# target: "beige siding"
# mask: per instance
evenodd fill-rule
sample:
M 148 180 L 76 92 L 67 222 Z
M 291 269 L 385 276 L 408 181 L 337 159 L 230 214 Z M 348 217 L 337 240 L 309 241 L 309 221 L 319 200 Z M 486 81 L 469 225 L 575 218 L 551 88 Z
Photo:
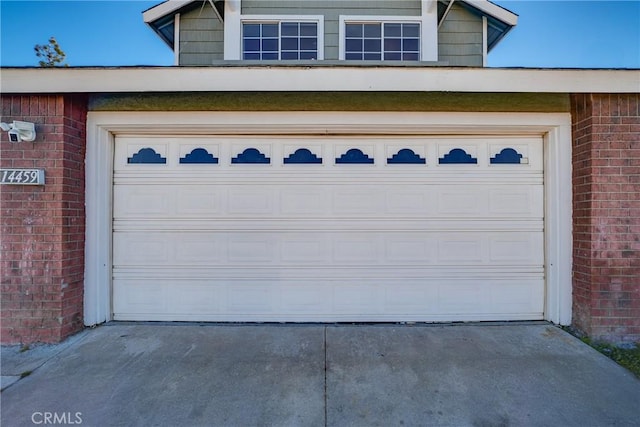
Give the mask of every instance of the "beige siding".
M 203 8 L 199 7 L 182 14 L 180 18 L 180 44 L 179 64 L 188 66 L 191 65 L 211 65 L 214 61 L 218 61 L 223 59 L 224 48 L 223 43 L 224 26 L 208 3 Z
M 249 15 L 323 15 L 325 22 L 325 49 L 324 56 L 325 60 L 338 60 L 339 15 L 399 16 L 421 16 L 421 0 L 370 1 L 354 0 L 329 0 L 325 1 L 315 0 L 282 1 L 278 0 L 242 0 L 242 15 Z
M 483 66 L 483 31 L 482 18 L 479 16 L 470 12 L 462 6 L 454 4 L 438 32 L 438 41 L 439 61 L 448 62 L 449 65 L 456 66 Z

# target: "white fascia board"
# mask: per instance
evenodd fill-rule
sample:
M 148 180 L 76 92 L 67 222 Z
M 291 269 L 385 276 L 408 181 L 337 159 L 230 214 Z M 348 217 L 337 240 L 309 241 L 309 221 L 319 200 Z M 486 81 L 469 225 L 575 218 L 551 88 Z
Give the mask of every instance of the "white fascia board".
M 640 93 L 640 70 L 573 70 L 551 69 L 515 69 L 423 67 L 293 66 L 250 67 L 238 66 L 221 66 L 217 67 L 143 67 L 119 68 L 0 68 L 0 83 L 3 93 L 35 93 L 170 92 L 177 91 L 210 92 L 285 91 L 296 92 L 319 91 L 352 91 L 373 92 L 377 91 L 486 92 L 615 93 Z
M 494 4 L 487 0 L 461 0 L 464 2 L 489 15 L 511 26 L 517 25 L 518 19 L 518 15 L 515 14 L 499 6 Z
M 143 12 L 143 19 L 145 23 L 150 23 L 165 16 L 169 15 L 183 7 L 194 1 L 195 0 L 169 0 L 151 8 Z

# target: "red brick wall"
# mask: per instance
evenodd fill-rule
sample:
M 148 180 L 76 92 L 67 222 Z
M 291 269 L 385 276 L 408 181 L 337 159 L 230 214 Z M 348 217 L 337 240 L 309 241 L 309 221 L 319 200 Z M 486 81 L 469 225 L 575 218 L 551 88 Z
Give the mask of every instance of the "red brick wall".
M 573 230 L 574 234 L 573 325 L 595 339 L 613 342 L 640 342 L 640 94 L 576 94 L 571 97 L 573 132 Z
M 0 208 L 1 222 L 0 237 L 1 317 L 0 340 L 4 344 L 43 342 L 58 342 L 83 327 L 84 216 L 84 168 L 87 101 L 83 95 L 41 95 L 21 96 L 2 96 L 2 121 L 24 120 L 36 123 L 37 138 L 35 142 L 10 143 L 5 132 L 0 135 L 0 166 L 4 168 L 41 168 L 45 170 L 46 186 L 3 185 L 0 189 Z

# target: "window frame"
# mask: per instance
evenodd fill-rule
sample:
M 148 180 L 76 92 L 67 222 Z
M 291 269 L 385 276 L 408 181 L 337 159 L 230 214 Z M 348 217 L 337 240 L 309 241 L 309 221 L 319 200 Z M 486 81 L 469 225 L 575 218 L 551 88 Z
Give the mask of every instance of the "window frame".
M 428 27 L 429 23 L 424 16 L 372 16 L 362 15 L 358 16 L 346 15 L 339 15 L 339 30 L 338 39 L 339 55 L 338 57 L 340 61 L 345 61 L 346 53 L 346 24 L 370 24 L 375 23 L 381 25 L 381 36 L 383 33 L 384 24 L 388 23 L 413 24 L 419 24 L 419 56 L 417 61 L 409 60 L 400 60 L 399 62 L 415 63 L 422 61 L 433 61 L 434 59 L 430 57 L 430 52 L 434 49 L 428 44 L 429 34 Z M 380 62 L 397 61 L 399 60 L 384 60 L 384 37 L 381 37 L 381 57 Z M 348 61 L 376 62 L 376 60 L 350 60 Z M 437 48 L 437 39 L 436 41 L 436 50 Z
M 239 42 L 239 59 L 245 61 L 254 61 L 258 62 L 269 61 L 275 61 L 289 63 L 293 63 L 303 61 L 317 61 L 324 60 L 324 15 L 240 15 Z M 284 23 L 315 23 L 317 30 L 316 34 L 317 42 L 317 59 L 280 59 L 282 51 L 281 42 L 282 37 L 281 32 L 281 24 Z M 277 23 L 279 32 L 278 37 L 278 59 L 269 60 L 257 59 L 244 59 L 244 23 Z

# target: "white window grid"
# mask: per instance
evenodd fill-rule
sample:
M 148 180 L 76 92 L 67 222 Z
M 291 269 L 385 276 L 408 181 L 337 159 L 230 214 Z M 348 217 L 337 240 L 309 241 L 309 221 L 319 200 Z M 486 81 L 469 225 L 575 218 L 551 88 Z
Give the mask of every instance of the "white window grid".
M 348 60 L 411 61 L 424 61 L 423 55 L 431 56 L 430 37 L 426 37 L 430 32 L 424 29 L 430 28 L 425 17 L 417 16 L 354 16 L 340 15 L 339 20 L 339 60 Z M 354 40 L 358 37 L 347 37 L 347 25 L 358 24 L 362 25 L 375 24 L 380 27 L 380 37 L 363 37 L 363 47 L 361 59 L 354 55 L 347 55 L 347 39 Z M 400 24 L 401 31 L 400 36 L 385 34 L 385 24 Z M 376 44 L 371 41 L 379 39 L 380 49 L 376 51 L 380 58 L 375 57 L 376 52 L 365 48 L 365 41 L 369 41 L 368 45 L 369 49 Z M 405 34 L 407 28 L 404 24 L 418 25 L 413 27 L 411 35 Z M 385 47 L 385 37 L 388 42 Z M 366 59 L 365 54 L 369 54 Z
M 420 24 L 415 22 L 345 22 L 345 60 L 387 60 L 418 61 L 420 57 Z M 350 34 L 354 32 L 358 34 Z
M 324 28 L 324 16 L 292 16 L 246 15 L 241 17 L 241 58 L 247 60 L 323 60 Z M 245 30 L 245 24 L 251 25 L 252 33 L 247 37 Z M 259 25 L 259 35 L 254 32 Z M 315 27 L 315 35 L 310 31 Z M 252 49 L 247 51 L 248 44 Z

